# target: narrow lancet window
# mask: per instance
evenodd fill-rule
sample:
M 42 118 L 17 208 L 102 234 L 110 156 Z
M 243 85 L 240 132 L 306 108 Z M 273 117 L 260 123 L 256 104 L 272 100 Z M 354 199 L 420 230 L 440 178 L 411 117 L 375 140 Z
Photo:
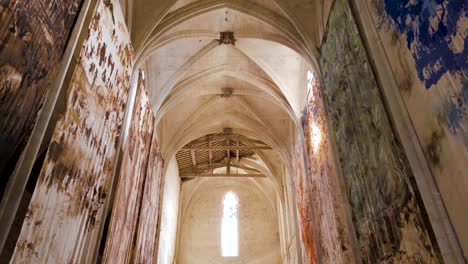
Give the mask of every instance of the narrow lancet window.
M 234 257 L 238 256 L 238 200 L 236 196 L 233 192 L 229 192 L 224 196 L 223 205 L 223 216 L 221 230 L 221 239 L 222 257 Z

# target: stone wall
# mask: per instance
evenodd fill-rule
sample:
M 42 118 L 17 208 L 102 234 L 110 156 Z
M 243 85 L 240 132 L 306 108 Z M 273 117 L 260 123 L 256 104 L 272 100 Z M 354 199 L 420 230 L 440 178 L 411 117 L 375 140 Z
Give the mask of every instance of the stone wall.
M 424 208 L 418 194 L 414 179 L 403 149 L 394 133 L 370 66 L 347 1 L 337 0 L 334 5 L 329 22 L 327 38 L 322 46 L 320 63 L 323 75 L 325 100 L 329 117 L 335 136 L 347 196 L 351 206 L 352 216 L 360 253 L 363 263 L 440 263 L 441 259 L 436 242 L 431 238 L 432 230 L 426 216 Z
M 204 263 L 235 264 L 247 263 L 252 264 L 262 263 L 277 264 L 282 263 L 276 209 L 271 208 L 261 193 L 261 189 L 250 179 L 230 179 L 226 178 L 212 179 L 205 178 L 184 182 L 182 189 L 183 200 L 181 204 L 183 212 L 179 228 L 179 245 L 177 263 L 192 264 Z M 232 190 L 238 198 L 238 257 L 223 257 L 221 249 L 221 230 L 223 214 L 223 201 L 225 195 Z M 266 182 L 270 179 L 261 179 Z

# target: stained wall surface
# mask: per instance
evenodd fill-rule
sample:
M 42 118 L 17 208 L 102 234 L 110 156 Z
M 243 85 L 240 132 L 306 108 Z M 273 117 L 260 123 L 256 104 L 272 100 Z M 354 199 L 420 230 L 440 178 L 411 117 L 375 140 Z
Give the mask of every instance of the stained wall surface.
M 66 46 L 68 37 L 70 33 L 81 4 L 82 0 L 49 1 L 31 0 L 7 0 L 0 2 L 0 150 L 0 198 L 3 194 L 4 188 L 27 142 L 36 123 L 38 114 L 41 109 L 48 90 L 52 84 L 61 58 Z
M 347 0 L 338 0 L 335 4 L 330 17 L 327 39 L 322 46 L 322 56 L 320 61 L 324 83 L 324 94 L 330 121 L 334 132 L 347 196 L 351 206 L 352 218 L 363 263 L 441 263 L 440 255 L 436 241 L 430 238 L 433 230 L 425 216 L 424 208 L 418 194 L 413 175 L 403 150 L 393 131 L 356 27 Z
M 436 1 L 432 0 L 410 1 L 366 0 L 362 12 L 369 12 L 373 22 L 364 26 L 377 31 L 378 39 L 383 45 L 385 59 L 389 62 L 392 74 L 396 80 L 404 105 L 409 115 L 444 202 L 449 215 L 463 249 L 465 258 L 468 258 L 468 232 L 466 202 L 459 201 L 468 201 L 468 161 L 468 83 L 467 74 L 468 70 L 467 13 L 467 2 L 462 0 Z
M 247 179 L 204 179 L 198 182 L 191 181 L 183 184 L 182 191 L 186 206 L 181 208 L 183 212 L 179 229 L 179 242 L 177 262 L 181 264 L 200 263 L 236 263 L 248 264 L 258 263 L 271 264 L 282 263 L 279 241 L 279 235 L 276 210 L 269 207 L 268 203 L 261 197 L 251 181 Z M 234 192 L 238 199 L 238 228 L 239 244 L 238 257 L 221 257 L 221 227 L 223 211 L 223 203 L 224 195 L 230 191 Z
M 181 183 L 176 159 L 173 157 L 168 163 L 166 173 L 163 179 L 164 183 L 162 201 L 161 222 L 157 261 L 157 263 L 166 264 L 174 264 L 176 247 L 177 228 L 179 209 L 180 187 Z
M 87 36 L 80 53 L 80 59 L 72 75 L 70 83 L 64 88 L 67 92 L 66 111 L 58 120 L 25 220 L 14 254 L 12 263 L 74 263 L 87 262 L 86 255 L 95 248 L 89 239 L 95 235 L 101 221 L 103 204 L 108 193 L 110 180 L 116 158 L 116 148 L 122 122 L 133 61 L 133 54 L 129 36 L 117 1 L 100 1 L 93 16 Z

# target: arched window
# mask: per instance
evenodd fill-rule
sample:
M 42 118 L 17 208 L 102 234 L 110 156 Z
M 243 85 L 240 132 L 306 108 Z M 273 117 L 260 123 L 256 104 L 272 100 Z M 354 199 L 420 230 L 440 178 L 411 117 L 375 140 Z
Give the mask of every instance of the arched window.
M 224 196 L 223 205 L 223 216 L 221 230 L 221 239 L 222 257 L 233 257 L 238 256 L 238 200 L 236 196 L 233 192 L 229 192 Z

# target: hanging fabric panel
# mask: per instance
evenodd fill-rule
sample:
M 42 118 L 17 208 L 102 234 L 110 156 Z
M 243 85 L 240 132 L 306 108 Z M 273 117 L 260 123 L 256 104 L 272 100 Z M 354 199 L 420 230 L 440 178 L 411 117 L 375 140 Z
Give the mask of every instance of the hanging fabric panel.
M 103 204 L 107 195 L 115 161 L 117 144 L 123 117 L 133 60 L 133 53 L 128 34 L 118 1 L 100 1 L 95 12 L 80 54 L 80 58 L 67 89 L 67 110 L 57 123 L 25 220 L 11 263 L 82 263 L 91 249 L 87 248 L 91 245 L 101 222 Z
M 134 240 L 136 233 L 143 190 L 150 154 L 152 137 L 154 125 L 154 117 L 143 84 L 142 74 L 140 71 L 134 107 L 130 122 L 130 128 L 127 141 L 123 150 L 123 159 L 118 182 L 111 219 L 110 222 L 103 263 L 131 263 Z M 152 193 L 148 195 L 156 195 L 159 193 Z

